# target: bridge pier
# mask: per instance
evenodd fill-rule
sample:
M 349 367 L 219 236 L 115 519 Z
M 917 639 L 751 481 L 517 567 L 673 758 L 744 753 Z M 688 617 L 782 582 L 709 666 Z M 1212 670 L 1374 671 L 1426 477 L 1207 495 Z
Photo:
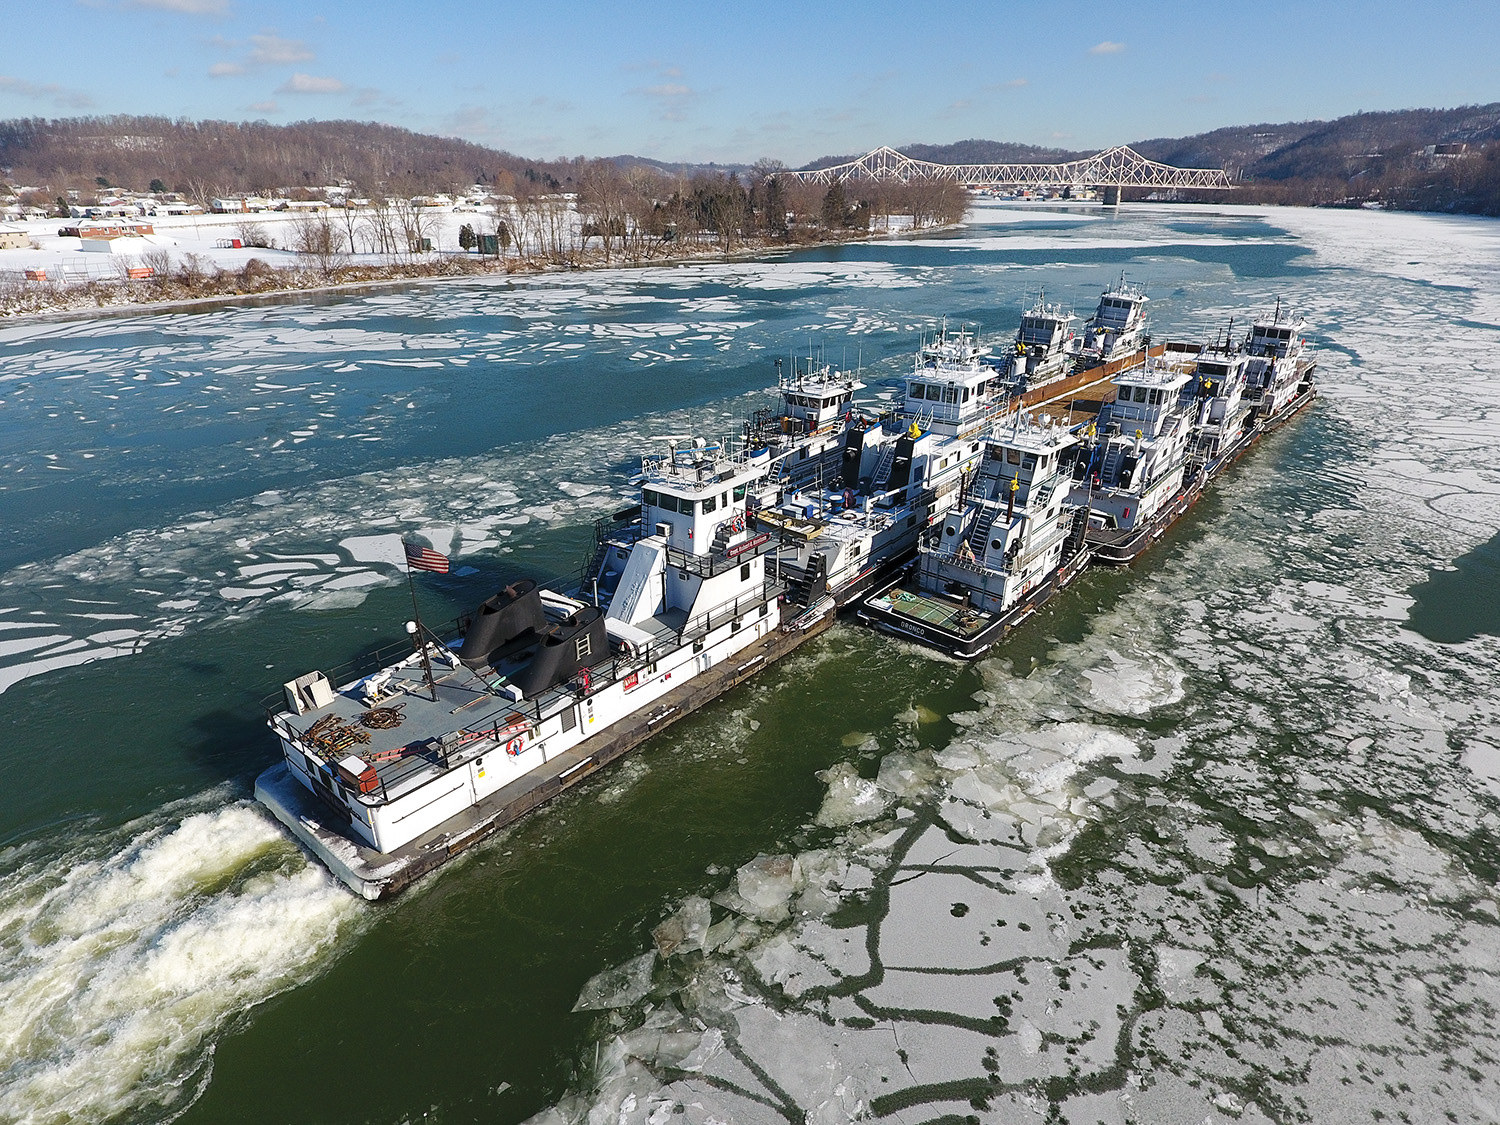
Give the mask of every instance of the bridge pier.
M 1101 187 L 1103 205 L 1111 207 L 1118 207 L 1120 204 L 1120 198 L 1121 188 L 1117 185 L 1107 185 Z

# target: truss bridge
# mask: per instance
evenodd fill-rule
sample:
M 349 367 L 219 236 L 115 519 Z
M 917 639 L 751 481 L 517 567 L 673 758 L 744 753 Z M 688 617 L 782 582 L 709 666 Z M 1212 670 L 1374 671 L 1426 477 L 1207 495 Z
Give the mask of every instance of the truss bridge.
M 1120 188 L 1229 190 L 1232 185 L 1223 169 L 1179 168 L 1146 159 L 1127 146 L 1119 145 L 1082 159 L 1060 163 L 945 164 L 915 159 L 885 145 L 844 164 L 789 173 L 803 182 L 830 184 L 837 180 L 869 180 L 906 183 L 926 179 L 952 180 L 971 188 L 1010 187 L 1049 190 L 1101 189 L 1106 203 L 1118 203 Z

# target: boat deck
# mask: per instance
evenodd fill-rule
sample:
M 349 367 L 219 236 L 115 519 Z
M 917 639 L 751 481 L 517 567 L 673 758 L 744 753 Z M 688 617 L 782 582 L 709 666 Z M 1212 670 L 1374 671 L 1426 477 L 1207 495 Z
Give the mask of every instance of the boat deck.
M 256 797 L 345 884 L 368 900 L 391 896 L 424 874 L 638 746 L 647 739 L 747 679 L 830 626 L 834 618 L 831 598 L 721 663 L 674 688 L 654 703 L 556 756 L 447 821 L 391 853 L 380 853 L 360 844 L 339 828 L 339 818 L 315 795 L 291 777 L 285 762 L 279 762 L 256 779 Z
M 420 661 L 413 657 L 394 667 L 395 673 L 372 708 L 365 702 L 364 679 L 336 690 L 332 702 L 299 715 L 284 712 L 274 718 L 279 733 L 292 735 L 297 742 L 310 745 L 315 753 L 334 763 L 353 754 L 376 768 L 381 799 L 391 798 L 452 762 L 455 755 L 492 749 L 506 731 L 523 732 L 555 708 L 558 699 L 572 691 L 565 684 L 521 704 L 495 693 L 479 675 L 460 663 L 455 668 L 441 655 L 433 661 L 434 690 L 428 686 Z M 397 711 L 395 726 L 367 726 L 367 717 L 379 720 L 385 710 Z
M 963 639 L 974 637 L 990 623 L 992 616 L 976 610 L 964 603 L 953 599 L 894 587 L 871 601 L 871 605 L 937 628 Z

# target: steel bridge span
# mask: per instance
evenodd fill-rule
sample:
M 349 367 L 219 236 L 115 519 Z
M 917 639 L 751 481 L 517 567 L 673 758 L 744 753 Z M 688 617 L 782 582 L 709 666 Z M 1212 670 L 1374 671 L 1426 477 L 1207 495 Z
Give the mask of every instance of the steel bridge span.
M 1122 144 L 1082 159 L 1063 163 L 945 164 L 915 159 L 884 145 L 851 162 L 824 168 L 791 172 L 802 182 L 830 184 L 837 180 L 868 180 L 905 183 L 923 179 L 953 180 L 971 188 L 1007 186 L 1038 189 L 1089 188 L 1102 189 L 1106 203 L 1118 203 L 1120 188 L 1228 190 L 1233 186 L 1223 169 L 1180 168 L 1149 160 Z

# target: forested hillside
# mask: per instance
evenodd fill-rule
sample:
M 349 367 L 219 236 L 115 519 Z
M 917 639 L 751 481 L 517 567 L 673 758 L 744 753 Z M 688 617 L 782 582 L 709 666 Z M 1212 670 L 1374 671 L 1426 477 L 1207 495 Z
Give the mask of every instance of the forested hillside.
M 1400 208 L 1500 214 L 1500 102 L 1481 106 L 1356 114 L 1334 120 L 1228 127 L 1185 138 L 1157 138 L 1127 142 L 1147 158 L 1183 167 L 1224 167 L 1238 186 L 1234 199 L 1253 202 L 1355 205 L 1369 201 Z M 911 156 L 943 163 L 1046 161 L 1057 162 L 1088 156 L 1089 152 L 1056 150 L 968 139 L 954 144 L 896 146 Z M 853 158 L 849 155 L 819 159 L 814 166 L 835 164 Z M 1427 153 L 1428 146 L 1462 147 L 1462 151 Z
M 450 191 L 478 183 L 504 195 L 521 188 L 574 190 L 588 164 L 582 158 L 541 160 L 377 123 L 346 121 L 312 121 L 285 125 L 110 116 L 52 120 L 32 118 L 0 122 L 0 177 L 11 185 L 92 192 L 106 187 L 176 191 L 195 199 L 239 192 L 314 189 L 341 182 L 394 193 Z M 1235 198 L 1246 201 L 1352 205 L 1374 202 L 1393 207 L 1500 214 L 1500 102 L 1482 106 L 1355 114 L 1335 120 L 1235 126 L 1184 138 L 1153 138 L 1129 143 L 1149 158 L 1181 166 L 1226 168 L 1238 186 Z M 986 140 L 967 140 L 944 145 L 910 144 L 900 147 L 911 156 L 945 163 L 1063 161 L 1088 153 Z M 621 169 L 643 167 L 674 175 L 744 173 L 748 167 L 675 165 L 635 156 L 613 156 L 607 160 Z M 841 162 L 846 155 L 814 160 L 811 168 Z M 752 180 L 779 165 L 761 163 Z

